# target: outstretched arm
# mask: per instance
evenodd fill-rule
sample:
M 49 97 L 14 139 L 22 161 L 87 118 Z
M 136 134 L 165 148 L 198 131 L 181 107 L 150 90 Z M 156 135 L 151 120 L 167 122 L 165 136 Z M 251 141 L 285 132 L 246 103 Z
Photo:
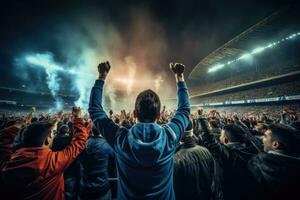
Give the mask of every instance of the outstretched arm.
M 167 125 L 174 131 L 176 139 L 177 144 L 180 140 L 189 122 L 190 109 L 190 105 L 188 91 L 186 84 L 184 80 L 184 76 L 183 74 L 185 66 L 181 64 L 177 63 L 176 64 L 170 63 L 170 67 L 173 72 L 174 72 L 177 84 L 177 93 L 178 103 L 177 110 L 174 116 Z
M 209 128 L 208 127 L 207 119 L 203 116 L 203 111 L 204 110 L 200 109 L 196 112 L 198 112 L 198 122 L 201 128 L 202 132 L 202 140 L 205 147 L 209 149 L 209 150 L 217 161 L 218 161 L 221 166 L 223 166 L 224 160 L 229 160 L 230 158 L 230 154 L 229 152 L 224 145 L 223 145 L 218 141 L 214 138 Z
M 60 172 L 65 170 L 77 157 L 82 151 L 84 149 L 87 138 L 90 131 L 91 131 L 92 126 L 91 122 L 86 128 L 84 125 L 84 121 L 82 117 L 81 116 L 81 111 L 79 107 L 74 107 L 72 112 L 73 118 L 73 124 L 74 128 L 73 133 L 73 138 L 68 146 L 64 149 L 62 151 L 52 152 L 51 157 L 51 162 L 50 169 L 57 172 L 58 171 Z
M 119 126 L 112 121 L 107 115 L 104 110 L 102 105 L 103 91 L 104 82 L 108 73 L 110 69 L 110 65 L 108 61 L 104 63 L 100 63 L 98 67 L 99 74 L 99 78 L 96 81 L 94 86 L 91 91 L 90 97 L 89 108 L 88 110 L 91 118 L 95 126 L 103 135 L 111 146 L 114 147 L 114 143 L 116 134 L 118 129 L 119 129 Z

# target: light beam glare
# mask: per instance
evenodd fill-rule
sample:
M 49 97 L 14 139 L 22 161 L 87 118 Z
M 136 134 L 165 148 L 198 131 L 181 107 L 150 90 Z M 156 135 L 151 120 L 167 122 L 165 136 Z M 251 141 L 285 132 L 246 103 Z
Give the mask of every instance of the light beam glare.
M 300 32 L 292 34 L 291 35 L 274 42 L 272 42 L 267 45 L 258 47 L 254 49 L 248 53 L 245 54 L 233 60 L 231 60 L 223 64 L 221 63 L 218 64 L 209 68 L 208 69 L 208 73 L 211 73 L 219 70 L 225 66 L 229 65 L 240 60 L 242 60 L 250 58 L 251 55 L 258 54 L 266 50 L 267 49 L 271 48 L 279 44 L 288 40 L 294 39 L 296 37 L 300 35 Z

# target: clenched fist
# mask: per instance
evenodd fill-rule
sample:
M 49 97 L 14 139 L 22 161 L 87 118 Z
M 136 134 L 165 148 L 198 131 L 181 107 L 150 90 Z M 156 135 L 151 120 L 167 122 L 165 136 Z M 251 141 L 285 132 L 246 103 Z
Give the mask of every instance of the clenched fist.
M 98 65 L 99 79 L 104 80 L 105 80 L 106 77 L 111 67 L 108 61 L 106 62 L 101 63 Z
M 174 71 L 172 72 L 178 75 L 183 74 L 184 70 L 185 70 L 185 66 L 184 65 L 180 63 L 175 63 L 174 65 L 171 61 L 170 66 L 171 71 Z

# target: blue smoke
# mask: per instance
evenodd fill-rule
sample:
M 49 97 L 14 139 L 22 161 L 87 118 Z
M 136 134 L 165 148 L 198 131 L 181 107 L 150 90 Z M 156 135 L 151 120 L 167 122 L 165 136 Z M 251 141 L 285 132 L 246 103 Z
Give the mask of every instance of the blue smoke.
M 52 54 L 50 53 L 44 53 L 42 54 L 38 53 L 34 53 L 36 54 L 32 54 L 25 56 L 24 61 L 22 64 L 29 65 L 32 67 L 42 67 L 44 68 L 47 75 L 46 82 L 51 94 L 55 101 L 54 106 L 54 108 L 50 110 L 53 111 L 58 111 L 63 109 L 64 102 L 63 99 L 58 96 L 58 93 L 61 87 L 60 88 L 61 83 L 61 79 L 57 76 L 59 71 L 65 72 L 64 68 L 55 62 Z

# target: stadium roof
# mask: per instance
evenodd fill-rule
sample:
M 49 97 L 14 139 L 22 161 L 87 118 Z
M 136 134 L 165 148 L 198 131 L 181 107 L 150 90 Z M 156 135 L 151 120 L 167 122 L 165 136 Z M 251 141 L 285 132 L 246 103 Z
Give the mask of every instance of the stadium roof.
M 274 40 L 279 39 L 295 32 L 296 31 L 298 32 L 300 27 L 297 21 L 298 19 L 293 15 L 298 15 L 296 9 L 293 9 L 289 6 L 277 11 L 260 21 L 232 39 L 211 53 L 203 59 L 197 64 L 189 75 L 189 80 L 197 80 L 202 75 L 207 73 L 209 67 L 221 63 L 229 61 L 231 59 L 239 57 L 244 54 L 247 53 L 261 43 L 265 44 Z

